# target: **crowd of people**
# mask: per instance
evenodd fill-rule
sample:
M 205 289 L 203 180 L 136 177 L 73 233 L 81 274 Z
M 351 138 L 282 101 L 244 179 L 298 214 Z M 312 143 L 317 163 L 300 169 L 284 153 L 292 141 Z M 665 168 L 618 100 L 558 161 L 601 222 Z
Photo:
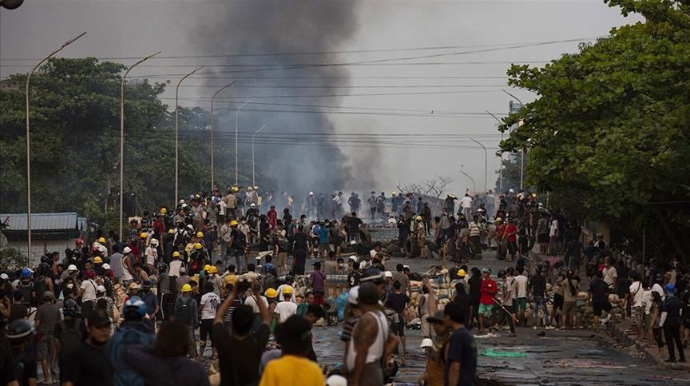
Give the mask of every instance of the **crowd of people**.
M 382 385 L 393 378 L 408 352 L 406 333 L 414 281 L 423 295 L 417 307 L 427 366 L 419 381 L 429 385 L 473 385 L 476 377 L 477 351 L 471 330 L 478 334 L 505 328 L 515 335 L 519 326 L 546 330 L 582 327 L 578 302 L 588 300 L 593 308 L 595 330 L 610 320 L 615 300 L 625 311 L 616 317 L 632 317 L 638 338 L 662 347 L 666 341 L 670 361 L 685 361 L 684 350 L 690 334 L 688 319 L 688 271 L 676 261 L 660 263 L 655 260 L 629 268 L 632 262 L 615 260 L 602 236 L 585 247 L 579 244 L 578 227 L 567 222 L 558 212 L 547 212 L 533 194 L 509 191 L 495 199 L 491 191 L 481 196 L 464 195 L 455 211 L 456 196 L 448 195 L 438 213 L 431 213 L 429 204 L 411 195 L 394 194 L 393 207 L 384 206 L 383 215 L 397 223 L 400 243 L 413 239 L 422 250 L 430 241 L 445 249 L 444 256 L 455 265 L 441 274 L 449 282 L 450 296 L 442 300 L 433 281 L 399 263 L 393 268 L 382 245 L 361 239 L 358 195 L 352 193 L 349 214 L 333 211 L 335 220 L 319 219 L 319 203 L 296 219 L 287 204 L 280 219 L 274 204 L 263 204 L 251 188 L 242 196 L 240 189 L 230 187 L 227 194 L 195 195 L 172 210 L 164 207 L 131 219 L 124 241 L 115 232 L 98 232 L 89 240 L 77 239 L 73 248 L 44 255 L 35 267 L 0 273 L 0 385 L 54 384 L 73 385 L 209 385 L 206 360 L 217 360 L 221 385 Z M 311 331 L 318 322 L 330 319 L 327 301 L 329 278 L 347 276 L 342 333 L 344 351 L 341 368 L 319 366 Z M 499 258 L 515 262 L 494 276 L 491 268 L 470 267 L 470 260 L 493 246 Z M 527 252 L 531 238 L 542 244 L 545 223 L 549 233 L 542 261 L 533 264 Z M 372 193 L 371 217 L 377 217 L 383 195 Z M 332 201 L 337 210 L 340 193 L 334 193 Z M 581 274 L 590 281 L 584 288 Z

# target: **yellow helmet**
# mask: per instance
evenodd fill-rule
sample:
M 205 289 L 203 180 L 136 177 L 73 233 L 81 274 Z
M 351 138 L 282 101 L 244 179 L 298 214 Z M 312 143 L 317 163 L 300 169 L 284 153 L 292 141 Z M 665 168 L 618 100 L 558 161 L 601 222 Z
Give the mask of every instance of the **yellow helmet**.
M 148 238 L 148 234 L 146 232 L 142 232 L 140 235 L 141 240 L 142 239 L 144 239 Z
M 272 288 L 270 288 L 265 291 L 265 296 L 272 299 L 277 297 L 277 295 L 278 295 L 276 290 Z
M 203 232 L 199 231 L 198 233 L 197 231 L 196 237 L 199 238 L 203 238 L 204 236 Z
M 167 233 L 170 234 L 174 234 L 174 230 L 173 229 L 169 229 Z
M 233 192 L 237 192 L 239 191 L 238 187 L 234 186 L 233 185 L 232 190 Z
M 179 258 L 181 256 L 180 253 L 181 252 L 176 251 L 174 253 L 173 251 L 172 257 L 175 258 Z
M 532 197 L 535 198 L 537 197 L 537 193 L 532 193 Z
M 457 274 L 458 277 L 463 278 L 467 275 L 466 274 L 465 270 L 461 269 L 460 269 Z
M 194 249 L 199 250 L 203 248 L 203 245 L 201 243 L 197 243 L 194 245 Z
M 93 261 L 93 263 L 98 264 L 102 263 L 103 262 L 101 258 L 102 257 L 96 256 Z
M 238 222 L 236 220 L 232 220 L 230 223 L 231 228 L 233 226 L 238 226 Z
M 495 219 L 495 222 L 502 222 L 502 218 L 499 217 Z
M 159 213 L 163 215 L 167 214 L 167 209 L 165 208 L 161 208 L 159 212 Z
M 424 220 L 423 219 L 422 216 L 416 216 L 415 220 L 420 221 Z
M 293 292 L 293 291 L 292 287 L 288 286 L 287 286 L 283 288 L 282 292 L 284 295 L 287 294 L 292 294 Z
M 211 265 L 206 264 L 204 267 L 204 271 L 210 271 L 211 269 Z
M 100 237 L 97 241 L 99 242 L 97 243 L 104 244 L 106 241 L 104 237 Z
M 217 267 L 213 266 L 210 266 L 209 270 L 208 271 L 209 274 L 217 274 L 218 272 L 218 271 Z
M 192 287 L 188 284 L 184 284 L 181 289 L 181 292 L 190 292 L 192 291 Z

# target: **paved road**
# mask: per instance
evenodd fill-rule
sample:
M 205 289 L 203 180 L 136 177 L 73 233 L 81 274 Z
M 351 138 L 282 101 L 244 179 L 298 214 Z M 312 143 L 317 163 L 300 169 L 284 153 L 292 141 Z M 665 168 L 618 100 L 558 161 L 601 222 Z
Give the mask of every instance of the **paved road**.
M 509 337 L 507 332 L 499 332 L 493 338 L 477 338 L 478 352 L 483 353 L 487 349 L 525 353 L 525 358 L 497 358 L 479 356 L 479 374 L 481 378 L 494 380 L 507 385 L 690 385 L 690 374 L 686 371 L 669 369 L 631 355 L 623 348 L 617 347 L 611 338 L 603 334 L 594 337 L 591 331 L 549 331 L 545 337 L 538 337 L 537 332 L 529 328 L 518 328 L 517 337 Z M 420 347 L 421 335 L 419 330 L 407 330 L 409 354 L 396 379 L 396 384 L 415 383 L 424 370 L 424 359 Z M 338 364 L 342 362 L 343 344 L 337 336 L 340 327 L 321 327 L 315 329 L 315 349 L 321 363 Z M 435 264 L 441 264 L 437 260 L 401 259 L 390 260 L 387 265 L 392 268 L 399 262 L 410 265 L 412 271 L 422 272 Z M 484 253 L 484 259 L 473 261 L 470 267 L 491 267 L 494 273 L 499 269 L 505 268 L 510 264 L 493 258 L 494 251 Z

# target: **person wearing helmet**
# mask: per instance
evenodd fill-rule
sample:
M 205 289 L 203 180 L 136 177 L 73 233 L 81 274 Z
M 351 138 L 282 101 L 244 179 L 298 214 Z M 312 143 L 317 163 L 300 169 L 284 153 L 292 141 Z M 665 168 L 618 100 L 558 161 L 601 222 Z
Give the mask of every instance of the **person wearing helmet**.
M 122 282 L 124 286 L 128 286 L 131 282 L 138 282 L 138 278 L 134 267 L 134 260 L 135 258 L 132 253 L 132 249 L 128 246 L 125 246 L 123 250 L 122 267 Z
M 180 290 L 181 295 L 177 300 L 175 304 L 175 320 L 182 323 L 188 327 L 190 344 L 189 349 L 189 353 L 190 357 L 195 358 L 198 356 L 197 352 L 195 335 L 194 332 L 199 325 L 198 314 L 198 307 L 196 301 L 192 295 L 192 288 L 191 284 L 183 284 Z
M 210 260 L 208 252 L 204 247 L 202 243 L 197 242 L 193 246 L 193 250 L 190 256 L 190 274 L 192 275 L 200 273 L 202 267 Z
M 289 317 L 296 314 L 297 306 L 296 302 L 292 302 L 293 288 L 287 285 L 282 291 L 282 293 L 284 300 L 277 304 L 275 308 L 274 315 L 274 319 L 277 325 L 286 321 Z
M 237 219 L 237 196 L 233 189 L 228 189 L 228 193 L 224 198 L 226 210 L 226 214 L 227 218 L 233 219 Z
M 669 357 L 666 361 L 668 363 L 676 363 L 676 358 L 675 347 L 678 351 L 678 362 L 685 363 L 686 359 L 680 331 L 682 320 L 682 309 L 683 305 L 676 295 L 676 287 L 672 282 L 665 285 L 666 298 L 662 304 L 660 321 L 659 325 L 663 330 L 667 346 Z
M 203 294 L 201 297 L 199 306 L 201 318 L 200 325 L 200 345 L 201 343 L 200 355 L 203 357 L 207 341 L 207 337 L 211 342 L 212 351 L 211 355 L 211 359 L 215 359 L 216 355 L 216 349 L 213 340 L 212 329 L 217 310 L 221 302 L 220 298 L 214 291 L 214 284 L 208 280 L 204 285 Z
M 153 272 L 154 269 L 159 259 L 159 249 L 158 251 L 159 243 L 159 239 L 151 238 L 145 250 L 145 262 L 149 269 Z
M 247 239 L 245 234 L 238 229 L 239 224 L 236 220 L 232 220 L 229 225 L 231 229 L 230 232 L 230 238 L 229 245 L 232 251 L 232 255 L 235 259 L 237 271 L 239 275 L 244 271 L 246 271 L 247 263 L 247 258 L 249 258 L 245 256 L 245 250 L 247 246 Z M 227 260 L 226 265 L 227 267 Z
M 70 299 L 65 302 L 63 308 L 64 319 L 58 322 L 55 326 L 54 336 L 59 348 L 58 359 L 58 367 L 61 369 L 60 374 L 60 383 L 62 384 L 65 380 L 65 370 L 68 365 L 67 359 L 81 344 L 83 335 L 86 331 L 84 322 L 80 315 L 80 309 L 76 302 Z
M 24 319 L 19 319 L 9 324 L 6 334 L 7 341 L 9 342 L 9 352 L 3 351 L 8 349 L 5 342 L 0 349 L 0 356 L 7 358 L 0 365 L 1 374 L 0 378 L 9 381 L 4 384 L 13 385 L 36 385 L 38 381 L 37 370 L 37 364 L 33 349 L 32 341 L 35 335 L 34 329 L 30 322 Z
M 114 380 L 116 385 L 126 385 L 143 384 L 143 378 L 129 367 L 125 361 L 126 352 L 128 348 L 134 345 L 152 345 L 155 339 L 155 335 L 150 325 L 143 320 L 147 315 L 147 307 L 145 302 L 138 296 L 132 296 L 126 300 L 122 310 L 124 320 L 112 337 L 108 343 L 106 350 L 115 372 Z

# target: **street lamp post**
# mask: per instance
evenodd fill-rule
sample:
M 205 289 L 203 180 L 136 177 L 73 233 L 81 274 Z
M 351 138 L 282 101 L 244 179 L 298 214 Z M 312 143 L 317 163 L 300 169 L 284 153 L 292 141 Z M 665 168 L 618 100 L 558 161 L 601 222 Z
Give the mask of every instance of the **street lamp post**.
M 211 101 L 210 120 L 211 144 L 211 192 L 213 191 L 214 183 L 214 102 L 216 97 L 220 92 L 236 83 L 236 81 L 232 81 L 232 82 L 224 86 L 215 92 L 213 96 Z
M 120 174 L 119 183 L 120 187 L 119 198 L 119 234 L 122 239 L 123 233 L 123 204 L 124 188 L 123 190 L 124 182 L 124 93 L 126 77 L 133 68 L 145 61 L 161 53 L 161 50 L 144 58 L 143 58 L 128 68 L 123 76 L 121 80 L 120 107 Z
M 179 171 L 179 102 L 178 104 L 179 96 L 179 88 L 181 84 L 184 80 L 192 75 L 205 66 L 201 66 L 181 78 L 176 87 L 175 96 L 175 162 L 175 202 L 173 207 L 176 207 L 178 202 L 178 193 Z
M 464 175 L 470 179 L 473 185 L 473 193 L 476 193 L 476 185 L 474 179 L 468 174 L 461 169 L 459 171 Z M 462 164 L 461 167 L 463 166 Z
M 499 189 L 502 190 L 503 186 L 502 181 L 503 183 L 503 156 L 502 153 L 500 158 L 501 160 L 499 171 Z M 492 113 L 487 110 L 484 110 L 497 121 L 499 125 L 501 124 L 501 120 L 498 118 Z M 505 133 L 501 132 L 501 141 L 505 140 L 504 139 L 504 134 Z
M 524 154 L 525 148 L 521 149 L 521 159 L 520 180 L 520 190 L 524 189 L 523 188 L 524 182 Z M 505 93 L 515 99 L 519 102 L 521 107 L 525 104 L 518 98 L 514 95 L 505 90 L 501 90 Z M 521 126 L 520 122 L 519 122 L 517 127 Z
M 31 174 L 30 131 L 30 99 L 29 95 L 30 81 L 32 74 L 47 60 L 77 40 L 84 36 L 87 32 L 83 32 L 75 38 L 71 39 L 64 43 L 57 49 L 41 60 L 29 73 L 26 80 L 25 92 L 26 94 L 26 148 L 27 174 L 27 236 L 28 234 L 27 243 L 27 267 L 29 266 L 31 254 L 32 242 L 31 213 Z
M 255 136 L 262 130 L 270 124 L 270 120 L 269 122 L 265 124 L 260 128 L 256 130 L 252 137 L 252 186 L 256 186 L 255 177 Z
M 469 139 L 472 141 L 478 144 L 483 148 L 485 155 L 485 178 L 484 183 L 485 181 L 484 188 L 484 193 L 488 192 L 487 191 L 488 168 L 488 153 L 486 147 L 481 143 L 473 139 Z
M 247 104 L 251 102 L 251 98 L 249 101 L 245 102 L 236 110 L 235 129 L 235 186 L 238 186 L 238 119 L 239 113 L 243 107 Z

